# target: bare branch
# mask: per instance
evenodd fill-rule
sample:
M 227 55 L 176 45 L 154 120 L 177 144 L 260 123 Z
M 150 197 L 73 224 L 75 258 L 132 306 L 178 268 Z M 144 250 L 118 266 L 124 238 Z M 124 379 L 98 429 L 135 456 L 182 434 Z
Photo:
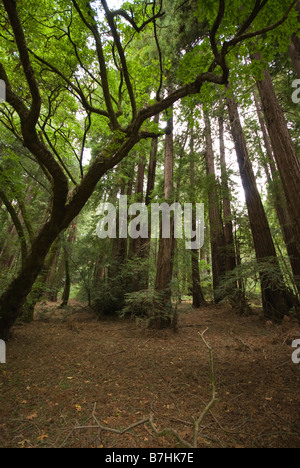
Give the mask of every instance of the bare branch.
M 200 428 L 206 415 L 211 411 L 218 401 L 216 395 L 215 377 L 214 370 L 214 366 L 213 353 L 212 349 L 204 337 L 204 336 L 208 329 L 207 329 L 202 333 L 198 333 L 201 339 L 207 348 L 209 352 L 210 366 L 210 379 L 212 394 L 210 402 L 208 403 L 198 419 L 195 421 L 194 432 L 194 448 L 197 448 L 198 444 L 198 439 Z
M 157 28 L 156 19 L 153 20 L 154 30 L 154 35 L 157 48 L 159 57 L 160 71 L 160 80 L 159 87 L 157 91 L 156 96 L 157 101 L 160 101 L 161 99 L 160 94 L 162 89 L 163 83 L 163 67 L 162 54 L 160 45 L 157 33 Z M 156 1 L 154 1 L 153 8 L 153 14 L 155 11 Z
M 121 61 L 123 73 L 127 88 L 131 104 L 132 110 L 133 118 L 135 118 L 137 114 L 137 108 L 135 98 L 131 81 L 127 65 L 127 63 L 123 47 L 122 46 L 119 34 L 115 25 L 114 18 L 112 13 L 108 7 L 106 0 L 100 0 L 103 6 L 105 11 L 107 20 L 111 30 L 118 52 Z
M 179 433 L 173 428 L 165 428 L 161 430 L 158 430 L 154 423 L 154 415 L 152 414 L 147 418 L 137 422 L 124 429 L 120 430 L 101 425 L 96 416 L 96 402 L 94 405 L 92 416 L 96 424 L 96 425 L 75 426 L 69 433 L 59 448 L 63 447 L 74 431 L 78 430 L 95 429 L 99 429 L 102 431 L 109 432 L 114 434 L 123 435 L 140 426 L 144 426 L 149 425 L 156 436 L 159 437 L 171 436 L 184 448 L 190 448 L 188 449 L 198 448 L 198 440 L 200 429 L 204 419 L 217 402 L 215 385 L 215 381 L 213 359 L 213 353 L 211 348 L 205 339 L 204 336 L 207 330 L 207 328 L 203 333 L 199 334 L 203 342 L 209 351 L 210 361 L 210 379 L 212 390 L 212 396 L 210 401 L 203 411 L 199 418 L 195 420 L 193 425 L 194 429 L 193 440 L 193 444 L 181 437 Z M 177 423 L 179 421 L 187 425 L 191 425 L 188 422 L 176 419 Z
M 11 105 L 15 110 L 18 114 L 21 120 L 24 119 L 28 119 L 29 115 L 29 111 L 24 102 L 12 89 L 11 85 L 9 80 L 5 69 L 2 63 L 0 61 L 0 79 L 1 79 L 5 82 L 6 88 L 6 97 L 7 103 Z
M 256 0 L 256 2 L 252 11 L 249 17 L 248 18 L 237 32 L 236 37 L 238 37 L 245 33 L 249 28 L 255 19 L 263 8 L 268 2 L 270 0 L 263 0 L 261 3 L 261 0 Z
M 181 437 L 173 428 L 166 428 L 160 431 L 156 429 L 156 428 L 153 422 L 153 416 L 150 416 L 149 421 L 151 427 L 153 431 L 157 437 L 163 437 L 169 435 L 173 436 L 180 444 L 183 448 L 195 448 L 190 443 L 182 438 Z
M 98 60 L 100 68 L 100 74 L 102 83 L 102 87 L 108 115 L 110 119 L 111 125 L 113 130 L 117 130 L 120 126 L 113 108 L 108 81 L 108 77 L 105 58 L 101 38 L 97 26 L 95 19 L 94 20 L 92 9 L 89 3 L 87 4 L 89 15 L 92 20 L 93 24 L 91 24 L 87 21 L 76 0 L 72 0 L 73 4 L 81 19 L 85 25 L 92 33 L 95 40 Z
M 123 17 L 125 19 L 130 23 L 137 33 L 140 33 L 147 25 L 156 20 L 165 16 L 165 14 L 162 10 L 162 1 L 161 3 L 159 12 L 155 14 L 155 11 L 152 17 L 145 21 L 143 23 L 141 26 L 137 26 L 137 25 L 132 16 L 130 17 L 128 13 L 125 11 L 121 9 L 113 11 L 111 11 L 111 14 L 113 18 L 119 16 Z
M 212 48 L 213 53 L 217 60 L 220 56 L 220 55 L 216 42 L 216 35 L 220 26 L 225 13 L 225 0 L 219 0 L 219 9 L 217 17 L 213 26 L 210 32 L 210 40 Z
M 85 148 L 87 137 L 87 136 L 92 124 L 91 118 L 91 114 L 89 113 L 85 122 L 85 128 L 82 143 L 80 158 L 79 162 L 80 164 L 81 177 L 83 178 L 84 174 L 83 173 L 83 159 Z
M 11 217 L 13 223 L 17 232 L 19 239 L 21 248 L 22 260 L 22 264 L 24 265 L 26 257 L 27 257 L 27 244 L 23 228 L 18 216 L 18 215 L 12 203 L 10 202 L 3 189 L 0 189 L 0 199 L 4 204 L 7 210 Z M 5 175 L 4 171 L 1 166 L 0 169 L 0 174 L 4 177 L 6 176 Z
M 87 111 L 109 118 L 108 112 L 100 109 L 96 108 L 89 103 L 81 88 L 77 86 L 57 68 L 53 65 L 33 52 L 34 51 L 29 50 L 30 53 L 41 63 L 47 67 L 51 71 L 63 79 L 67 84 L 76 94 L 80 100 L 82 105 Z
M 236 36 L 231 40 L 227 42 L 226 40 L 224 44 L 222 51 L 222 55 L 227 55 L 228 51 L 230 47 L 233 47 L 240 43 L 245 41 L 245 40 L 253 38 L 267 33 L 275 29 L 284 23 L 287 19 L 292 10 L 296 4 L 298 0 L 294 0 L 285 14 L 279 21 L 269 26 L 253 32 L 247 33 L 241 35 L 239 30 Z M 257 15 L 260 12 L 258 11 Z
M 29 122 L 30 112 L 27 108 L 22 99 L 17 96 L 13 91 L 6 72 L 2 64 L 0 62 L 0 79 L 4 79 L 6 86 L 6 99 L 7 101 L 19 115 L 22 129 L 23 143 L 35 157 L 44 171 L 51 175 L 53 183 L 53 206 L 58 209 L 61 208 L 62 204 L 67 197 L 68 189 L 68 181 L 60 165 L 56 161 L 52 154 L 39 139 L 35 128 L 30 128 Z
M 67 174 L 73 184 L 76 186 L 77 184 L 76 180 L 75 180 L 70 172 L 64 163 L 58 152 L 52 142 L 47 133 L 45 129 L 42 129 L 42 133 L 45 137 L 48 144 L 54 154 L 55 154 L 61 165 Z

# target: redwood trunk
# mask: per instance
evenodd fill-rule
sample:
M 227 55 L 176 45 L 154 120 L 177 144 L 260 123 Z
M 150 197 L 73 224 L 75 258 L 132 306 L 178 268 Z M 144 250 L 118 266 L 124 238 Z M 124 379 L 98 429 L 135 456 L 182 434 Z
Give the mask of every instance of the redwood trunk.
M 240 119 L 236 99 L 227 97 L 227 102 L 233 137 L 235 145 L 239 167 L 247 205 L 250 224 L 253 237 L 257 261 L 262 267 L 260 274 L 263 308 L 265 317 L 274 320 L 281 320 L 284 316 L 288 314 L 293 305 L 292 297 L 289 291 L 285 287 L 279 264 L 276 256 L 276 252 L 267 218 L 264 209 L 256 183 L 255 177 L 249 155 L 245 138 Z M 272 273 L 269 275 L 264 266 L 267 263 L 272 269 Z M 275 275 L 276 281 L 272 280 Z
M 153 317 L 153 321 L 150 322 L 150 326 L 157 328 L 163 328 L 171 326 L 172 322 L 172 299 L 171 284 L 173 276 L 173 264 L 175 247 L 174 228 L 174 220 L 171 213 L 170 234 L 170 238 L 164 239 L 161 235 L 158 255 L 156 281 L 155 290 L 161 294 L 161 300 L 158 308 L 161 312 Z M 174 164 L 174 153 L 173 130 L 173 118 L 170 118 L 168 126 L 172 131 L 165 138 L 165 158 L 164 181 L 164 196 L 167 203 L 172 203 L 172 199 L 174 194 L 173 180 Z
M 291 43 L 288 50 L 294 68 L 299 79 L 300 77 L 300 38 L 299 38 L 297 33 L 294 33 L 291 39 Z M 298 18 L 300 24 L 300 2 L 298 2 L 296 6 L 296 8 L 298 12 Z
M 282 182 L 286 198 L 289 214 L 293 227 L 295 240 L 299 254 L 300 252 L 300 199 L 299 195 L 300 179 L 300 162 L 287 126 L 287 123 L 275 92 L 270 73 L 266 70 L 264 73 L 264 80 L 257 82 L 268 131 L 270 137 L 275 158 Z M 260 56 L 256 54 L 254 59 L 259 60 Z
M 289 215 L 286 201 L 281 180 L 277 169 L 268 133 L 265 124 L 256 93 L 254 93 L 254 99 L 265 145 L 268 162 L 264 166 L 269 184 L 271 186 L 273 194 L 274 205 L 281 228 L 291 265 L 295 283 L 299 293 L 300 293 L 300 257 L 295 240 L 292 224 Z M 270 175 L 269 167 L 270 167 L 271 173 Z
M 202 290 L 201 284 L 199 264 L 199 250 L 191 250 L 192 277 L 193 308 L 199 308 L 202 306 L 207 304 Z M 194 141 L 193 128 L 191 131 L 191 146 L 190 167 L 191 197 L 191 202 L 193 203 L 192 226 L 193 232 L 196 232 L 196 214 L 195 205 L 197 200 L 195 195 L 196 189 L 195 170 L 195 166 Z
M 214 298 L 216 303 L 220 302 L 225 297 L 217 291 L 226 273 L 226 251 L 223 225 L 220 213 L 220 203 L 215 173 L 215 168 L 213 147 L 210 121 L 206 112 L 205 114 L 205 124 L 206 146 L 206 169 L 209 185 L 208 193 L 209 211 L 210 233 L 212 264 L 213 278 Z
M 233 271 L 236 267 L 235 247 L 234 242 L 233 227 L 229 185 L 226 164 L 225 144 L 224 137 L 224 117 L 219 117 L 220 155 L 221 174 L 222 186 L 223 209 L 224 223 L 224 232 L 226 248 L 226 271 L 229 272 Z

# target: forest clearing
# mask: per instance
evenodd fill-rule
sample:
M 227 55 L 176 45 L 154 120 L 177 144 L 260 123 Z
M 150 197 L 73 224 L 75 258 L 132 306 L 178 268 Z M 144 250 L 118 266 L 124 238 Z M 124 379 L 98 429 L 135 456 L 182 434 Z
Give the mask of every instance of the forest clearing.
M 266 447 L 299 448 L 300 280 L 300 0 L 0 0 L 0 447 L 40 448 L 185 448 Z
M 298 325 L 286 320 L 282 325 L 264 324 L 257 314 L 239 319 L 225 306 L 193 310 L 189 304 L 181 305 L 178 333 L 167 330 L 147 330 L 129 321 L 88 321 L 85 312 L 81 323 L 78 312 L 73 321 L 61 323 L 58 317 L 49 321 L 55 308 L 52 304 L 39 306 L 38 310 L 43 312 L 43 319 L 17 328 L 8 348 L 9 362 L 1 371 L 0 384 L 0 447 L 51 448 L 63 447 L 78 448 L 173 448 L 180 445 L 172 435 L 157 437 L 149 425 L 143 424 L 122 435 L 107 432 L 98 428 L 92 413 L 100 425 L 119 430 L 124 429 L 152 415 L 157 429 L 172 428 L 185 440 L 192 444 L 194 419 L 199 417 L 211 398 L 211 388 L 208 352 L 198 336 L 207 328 L 206 338 L 213 350 L 217 404 L 206 416 L 199 431 L 198 448 L 300 448 L 299 389 L 299 368 L 291 360 L 291 343 L 299 330 Z M 74 311 L 81 307 L 72 305 Z

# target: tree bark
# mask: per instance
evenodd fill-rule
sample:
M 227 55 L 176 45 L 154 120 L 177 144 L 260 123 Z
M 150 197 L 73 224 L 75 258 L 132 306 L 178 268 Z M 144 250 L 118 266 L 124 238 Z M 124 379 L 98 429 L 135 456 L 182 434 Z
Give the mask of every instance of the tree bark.
M 289 215 L 285 196 L 280 176 L 277 169 L 271 144 L 259 103 L 257 94 L 254 91 L 254 99 L 266 149 L 267 159 L 268 160 L 264 166 L 272 195 L 275 208 L 282 232 L 290 262 L 294 278 L 295 283 L 299 293 L 300 293 L 300 257 L 295 240 L 292 224 Z
M 4 204 L 11 217 L 12 221 L 14 225 L 19 238 L 21 248 L 22 260 L 22 264 L 24 267 L 26 257 L 27 255 L 27 244 L 25 234 L 21 223 L 12 203 L 9 201 L 4 191 L 0 190 L 0 198 Z
M 295 240 L 299 254 L 300 252 L 300 199 L 299 195 L 300 179 L 300 162 L 287 126 L 287 123 L 275 92 L 271 77 L 269 71 L 265 70 L 263 80 L 257 82 L 268 132 L 270 137 L 275 158 L 282 182 L 284 191 L 286 198 L 288 211 L 293 227 Z M 254 60 L 261 60 L 260 55 L 254 54 Z
M 232 215 L 230 196 L 230 190 L 228 180 L 228 176 L 226 164 L 225 142 L 224 139 L 224 117 L 220 115 L 219 120 L 219 127 L 220 149 L 220 158 L 221 172 L 222 190 L 224 225 L 224 232 L 226 248 L 226 271 L 229 272 L 233 271 L 236 267 L 235 247 L 234 242 L 233 228 Z
M 237 104 L 235 98 L 228 97 L 227 102 L 232 132 L 236 150 L 239 167 L 247 205 L 250 224 L 254 242 L 255 250 L 259 269 L 261 265 L 260 276 L 263 308 L 265 317 L 279 322 L 283 317 L 289 313 L 293 305 L 293 297 L 286 287 L 284 281 L 276 255 L 276 252 L 269 225 L 257 186 L 255 177 L 248 152 L 246 141 L 241 123 Z M 273 269 L 268 273 L 267 268 Z M 267 263 L 267 267 L 263 266 Z
M 202 289 L 201 284 L 199 264 L 199 250 L 191 250 L 192 279 L 193 306 L 196 310 L 202 306 L 207 305 Z M 190 158 L 190 168 L 191 198 L 190 202 L 194 203 L 193 204 L 192 225 L 193 232 L 196 232 L 196 212 L 195 205 L 197 200 L 195 194 L 196 190 L 195 169 L 194 137 L 194 130 L 195 129 L 191 128 L 191 138 L 190 147 L 191 151 Z
M 294 68 L 299 79 L 300 77 L 300 38 L 299 38 L 297 33 L 294 33 L 291 39 L 291 43 L 288 49 L 289 54 Z M 296 7 L 297 12 L 298 10 L 298 18 L 300 24 L 300 3 L 298 0 Z
M 172 295 L 171 284 L 173 276 L 173 266 L 175 247 L 176 246 L 174 234 L 174 218 L 171 212 L 170 234 L 170 238 L 164 238 L 160 236 L 159 250 L 158 255 L 156 280 L 155 287 L 156 291 L 160 293 L 161 297 L 160 304 L 158 304 L 157 310 L 161 310 L 159 314 L 155 314 L 150 321 L 149 326 L 156 328 L 164 328 L 172 326 Z M 164 180 L 164 198 L 167 203 L 172 203 L 174 194 L 173 176 L 174 170 L 174 153 L 173 130 L 173 117 L 170 117 L 168 126 L 171 130 L 169 134 L 165 136 L 165 157 Z
M 74 220 L 70 228 L 70 230 L 66 245 L 64 247 L 64 252 L 65 274 L 65 283 L 63 292 L 62 297 L 62 303 L 60 307 L 63 308 L 67 307 L 70 298 L 71 286 L 72 283 L 71 278 L 70 264 L 70 260 L 72 253 L 73 248 L 76 241 L 77 235 L 77 220 Z
M 144 196 L 144 180 L 146 164 L 145 156 L 141 154 L 139 160 L 137 174 L 135 192 L 135 203 L 142 203 Z M 129 250 L 128 257 L 131 258 L 137 257 L 138 258 L 144 256 L 142 251 L 143 247 L 143 239 L 140 237 L 136 238 L 138 239 L 130 238 L 129 245 Z M 140 287 L 137 285 L 138 289 L 136 291 L 140 290 Z
M 157 164 L 158 141 L 158 137 L 152 138 L 151 145 L 150 157 L 149 161 L 148 174 L 147 188 L 146 192 L 145 201 L 146 206 L 149 206 L 151 202 L 151 198 L 155 185 L 156 168 Z M 159 113 L 154 119 L 154 124 L 159 124 L 160 118 Z
M 11 328 L 20 314 L 27 297 L 30 292 L 35 281 L 42 270 L 46 256 L 60 232 L 59 227 L 48 222 L 37 237 L 32 246 L 31 253 L 26 258 L 25 263 L 17 277 L 13 281 L 8 288 L 0 298 L 0 339 L 8 340 Z
M 59 242 L 59 238 L 56 238 L 49 251 L 46 257 L 41 273 L 38 277 L 33 286 L 29 294 L 26 298 L 26 300 L 22 310 L 21 321 L 28 323 L 32 322 L 34 318 L 34 312 L 36 304 L 41 300 L 45 292 L 47 276 L 50 268 L 53 263 L 57 250 Z
M 214 298 L 216 303 L 220 302 L 225 297 L 218 290 L 226 273 L 226 250 L 223 225 L 220 213 L 220 203 L 215 172 L 215 165 L 210 120 L 208 115 L 205 111 L 204 115 L 205 123 L 206 153 L 205 151 L 206 165 L 206 174 L 207 172 L 209 186 L 208 191 L 209 213 L 211 250 L 212 260 L 213 283 L 214 293 Z

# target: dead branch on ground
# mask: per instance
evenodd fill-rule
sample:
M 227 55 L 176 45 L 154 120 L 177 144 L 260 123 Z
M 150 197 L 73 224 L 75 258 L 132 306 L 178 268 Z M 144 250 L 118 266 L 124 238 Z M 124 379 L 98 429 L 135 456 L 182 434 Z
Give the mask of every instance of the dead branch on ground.
M 199 417 L 194 419 L 193 423 L 185 422 L 185 424 L 193 426 L 193 442 L 191 443 L 185 439 L 184 440 L 174 428 L 165 428 L 159 431 L 154 422 L 154 415 L 152 414 L 148 417 L 133 424 L 124 429 L 117 429 L 101 425 L 96 415 L 96 402 L 94 405 L 92 417 L 95 422 L 95 425 L 84 425 L 82 426 L 78 425 L 74 426 L 60 446 L 60 448 L 64 447 L 69 439 L 75 431 L 93 429 L 97 429 L 104 432 L 109 432 L 118 435 L 123 435 L 140 426 L 145 426 L 149 425 L 155 436 L 161 438 L 159 437 L 172 436 L 182 448 L 192 448 L 190 449 L 198 448 L 198 441 L 202 424 L 205 418 L 210 412 L 217 402 L 215 380 L 214 368 L 213 351 L 204 336 L 208 329 L 206 329 L 203 333 L 199 333 L 200 338 L 208 350 L 209 354 L 210 370 L 210 381 L 212 394 L 210 400 Z

